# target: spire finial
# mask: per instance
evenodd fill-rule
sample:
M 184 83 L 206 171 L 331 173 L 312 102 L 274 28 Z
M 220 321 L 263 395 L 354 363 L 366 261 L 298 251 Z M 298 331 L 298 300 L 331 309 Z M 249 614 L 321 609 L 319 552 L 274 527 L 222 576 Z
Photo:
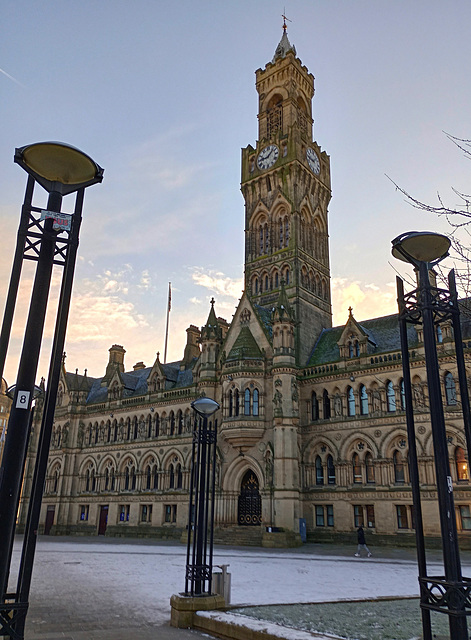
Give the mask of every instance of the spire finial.
M 285 34 L 287 30 L 287 26 L 286 21 L 292 22 L 291 20 L 286 17 L 285 12 L 285 7 L 284 9 L 284 13 L 282 14 L 283 22 L 283 30 Z
M 210 303 L 212 306 L 213 307 L 214 307 L 215 301 L 214 297 L 212 297 L 210 301 Z
M 349 316 L 352 316 L 353 308 L 352 306 L 349 306 L 348 310 L 349 312 Z

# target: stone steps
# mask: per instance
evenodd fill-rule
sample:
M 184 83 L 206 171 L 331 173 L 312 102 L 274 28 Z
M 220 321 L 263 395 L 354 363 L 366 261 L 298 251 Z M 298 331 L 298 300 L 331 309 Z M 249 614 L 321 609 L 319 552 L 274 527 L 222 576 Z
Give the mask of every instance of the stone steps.
M 214 535 L 214 544 L 224 544 L 238 546 L 262 546 L 262 529 L 258 526 L 234 526 L 236 527 L 215 528 Z

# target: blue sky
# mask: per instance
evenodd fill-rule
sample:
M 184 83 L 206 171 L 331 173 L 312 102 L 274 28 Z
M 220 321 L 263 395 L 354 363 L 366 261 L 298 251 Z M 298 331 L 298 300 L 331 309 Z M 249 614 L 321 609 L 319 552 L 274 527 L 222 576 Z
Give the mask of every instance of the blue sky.
M 390 264 L 390 240 L 407 229 L 445 230 L 447 224 L 409 206 L 386 175 L 422 201 L 435 202 L 438 191 L 451 207 L 459 204 L 451 187 L 468 192 L 469 165 L 442 131 L 467 139 L 469 135 L 471 44 L 468 32 L 471 21 L 471 4 L 467 1 L 407 0 L 285 0 L 281 6 L 271 0 L 211 1 L 207 0 L 55 1 L 38 2 L 17 0 L 3 3 L 0 30 L 0 228 L 3 250 L 0 256 L 0 301 L 5 298 L 26 175 L 12 160 L 15 147 L 43 140 L 60 140 L 81 148 L 105 168 L 104 182 L 87 190 L 67 344 L 67 369 L 103 375 L 112 343 L 124 345 L 127 369 L 140 360 L 151 366 L 158 350 L 163 354 L 168 281 L 173 289 L 168 361 L 182 357 L 188 324 L 203 325 L 208 315 L 210 297 L 215 296 L 217 314 L 230 320 L 242 291 L 244 206 L 240 190 L 240 149 L 257 141 L 257 100 L 254 71 L 269 62 L 281 37 L 283 7 L 290 19 L 288 35 L 302 61 L 315 76 L 314 138 L 331 157 L 333 199 L 329 210 L 334 323 L 344 323 L 351 304 L 358 320 L 395 311 L 394 271 Z M 9 383 L 15 376 L 32 276 L 31 265 L 26 265 L 5 375 Z M 52 323 L 48 324 L 39 374 L 46 375 Z M 49 313 L 52 319 L 59 274 L 55 277 Z

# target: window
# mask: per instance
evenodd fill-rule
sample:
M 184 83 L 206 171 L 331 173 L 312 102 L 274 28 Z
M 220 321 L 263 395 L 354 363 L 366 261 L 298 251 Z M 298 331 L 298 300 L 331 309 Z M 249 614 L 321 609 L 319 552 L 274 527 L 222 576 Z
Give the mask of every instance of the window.
M 355 349 L 355 356 L 358 357 L 360 356 L 360 346 L 358 340 L 355 340 L 355 345 L 354 343 Z
M 406 406 L 405 397 L 405 384 L 403 379 L 401 379 L 400 382 L 400 396 L 401 410 L 405 410 Z
M 248 387 L 245 391 L 244 396 L 244 415 L 250 415 L 251 394 L 249 389 Z
M 316 392 L 314 390 L 311 395 L 311 421 L 317 421 L 319 417 L 318 413 L 319 409 L 318 401 Z
M 363 415 L 368 415 L 368 396 L 365 385 L 361 384 L 359 389 L 360 403 L 360 414 Z
M 334 522 L 333 505 L 315 505 L 315 512 L 316 526 L 319 527 L 325 527 L 323 526 L 334 527 Z
M 375 483 L 375 475 L 374 470 L 373 459 L 371 453 L 368 452 L 365 456 L 365 463 L 366 479 L 367 483 L 371 484 Z
M 176 523 L 177 507 L 177 505 L 165 505 L 164 508 L 164 521 L 167 523 Z
M 150 523 L 152 519 L 152 505 L 146 505 L 141 505 L 141 511 L 140 518 L 141 522 L 145 522 Z
M 327 472 L 328 484 L 335 484 L 336 480 L 335 475 L 335 468 L 333 459 L 332 455 L 328 455 L 327 460 Z
M 240 405 L 239 402 L 239 390 L 236 389 L 234 394 L 235 398 L 235 405 L 234 410 L 235 408 L 234 414 L 235 416 L 239 416 Z
M 437 343 L 441 344 L 443 341 L 443 335 L 441 327 L 438 325 L 437 324 L 436 331 L 436 335 Z
M 457 481 L 468 481 L 469 479 L 468 464 L 466 460 L 464 450 L 460 447 L 456 447 L 455 452 L 455 461 L 457 477 Z
M 126 505 L 119 505 L 119 522 L 128 522 L 129 520 L 130 509 L 130 505 L 128 504 Z
M 229 393 L 229 417 L 232 417 L 233 415 L 233 393 L 232 389 Z
M 89 505 L 80 505 L 80 521 L 88 521 L 89 517 Z
M 398 529 L 408 529 L 407 507 L 406 505 L 396 505 L 397 525 Z
M 454 380 L 452 375 L 449 371 L 445 375 L 445 393 L 446 403 L 449 407 L 457 404 L 456 389 Z
M 397 451 L 394 451 L 393 457 L 394 477 L 394 482 L 398 484 L 404 484 L 405 481 L 404 466 L 401 454 Z
M 347 408 L 348 416 L 355 416 L 355 400 L 354 393 L 352 387 L 349 386 L 347 389 Z
M 316 485 L 323 485 L 324 483 L 324 476 L 322 462 L 320 456 L 317 456 L 315 461 L 316 473 Z
M 375 528 L 375 518 L 374 505 L 353 505 L 354 513 L 354 525 L 356 529 L 360 526 L 365 526 L 365 522 L 368 528 Z
M 323 415 L 324 419 L 330 419 L 331 415 L 331 408 L 329 395 L 327 390 L 324 390 L 323 395 Z
M 388 381 L 386 385 L 387 412 L 395 412 L 396 410 L 396 401 L 395 392 L 392 381 Z
M 352 457 L 353 478 L 353 482 L 355 483 L 359 483 L 361 484 L 363 480 L 362 478 L 362 474 L 359 456 L 358 455 L 357 453 L 354 453 Z
M 181 490 L 183 482 L 182 469 L 182 468 L 180 463 L 179 462 L 176 466 L 176 488 Z
M 375 528 L 375 520 L 374 505 L 366 505 L 366 515 L 367 527 L 370 528 Z
M 253 412 L 253 416 L 258 416 L 259 414 L 259 391 L 256 389 L 254 389 L 253 394 L 253 408 L 252 406 Z
M 333 505 L 326 505 L 327 519 L 327 526 L 331 526 L 332 528 L 334 525 L 334 520 Z
M 471 530 L 471 514 L 469 505 L 458 506 L 459 511 L 460 521 L 462 530 Z
M 355 528 L 357 528 L 364 525 L 363 510 L 363 506 L 359 505 L 354 505 L 354 524 Z

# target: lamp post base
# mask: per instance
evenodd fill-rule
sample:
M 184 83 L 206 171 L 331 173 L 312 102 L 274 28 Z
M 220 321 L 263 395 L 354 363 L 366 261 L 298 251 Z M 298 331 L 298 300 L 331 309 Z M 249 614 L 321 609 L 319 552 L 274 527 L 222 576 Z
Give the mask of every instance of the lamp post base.
M 226 604 L 223 596 L 217 594 L 197 596 L 187 596 L 184 594 L 173 594 L 170 599 L 171 609 L 171 626 L 179 628 L 192 628 L 193 624 L 194 616 L 197 611 L 208 611 L 226 609 Z

